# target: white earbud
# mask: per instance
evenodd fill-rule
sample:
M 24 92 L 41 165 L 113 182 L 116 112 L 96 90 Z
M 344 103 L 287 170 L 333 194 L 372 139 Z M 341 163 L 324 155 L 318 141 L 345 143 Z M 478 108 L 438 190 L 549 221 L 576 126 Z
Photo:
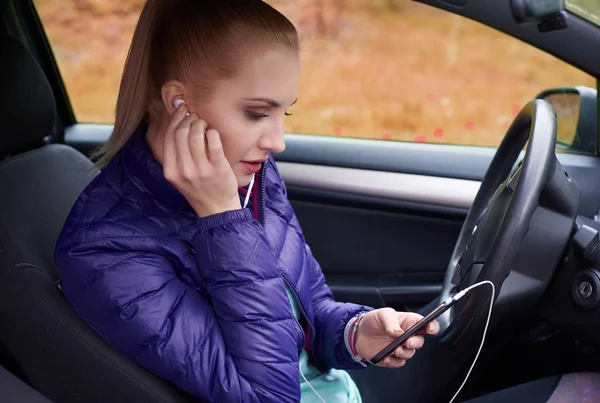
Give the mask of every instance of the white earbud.
M 173 104 L 174 108 L 177 109 L 181 104 L 185 104 L 185 101 L 182 99 L 176 99 Z M 187 116 L 191 115 L 188 113 L 190 112 L 186 113 L 186 117 Z

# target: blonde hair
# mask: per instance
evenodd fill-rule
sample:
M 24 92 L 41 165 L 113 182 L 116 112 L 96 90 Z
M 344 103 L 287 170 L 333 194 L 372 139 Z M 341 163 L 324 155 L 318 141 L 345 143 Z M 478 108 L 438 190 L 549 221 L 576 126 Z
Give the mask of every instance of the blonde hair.
M 296 28 L 287 18 L 262 0 L 147 0 L 138 21 L 124 67 L 117 102 L 114 128 L 110 139 L 92 155 L 98 169 L 106 166 L 125 144 L 141 123 L 161 116 L 164 112 L 161 90 L 162 84 L 172 79 L 190 83 L 208 96 L 215 80 L 232 77 L 245 55 L 243 49 L 249 49 L 248 40 L 255 44 L 271 46 L 276 45 L 299 51 L 299 42 Z

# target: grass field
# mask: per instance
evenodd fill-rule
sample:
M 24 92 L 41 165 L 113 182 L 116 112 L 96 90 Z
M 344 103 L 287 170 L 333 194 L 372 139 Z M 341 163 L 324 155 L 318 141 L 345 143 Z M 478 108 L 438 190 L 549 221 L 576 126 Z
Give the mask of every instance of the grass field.
M 543 89 L 561 85 L 597 86 L 595 79 L 541 51 L 481 24 L 424 5 L 403 0 L 370 1 L 364 0 L 270 0 L 272 4 L 289 17 L 299 29 L 304 43 L 301 87 L 299 101 L 288 121 L 286 132 L 394 140 L 483 145 L 497 145 L 514 116 L 523 105 Z M 120 75 L 131 37 L 143 0 L 35 0 L 52 45 L 78 120 L 86 122 L 112 122 Z

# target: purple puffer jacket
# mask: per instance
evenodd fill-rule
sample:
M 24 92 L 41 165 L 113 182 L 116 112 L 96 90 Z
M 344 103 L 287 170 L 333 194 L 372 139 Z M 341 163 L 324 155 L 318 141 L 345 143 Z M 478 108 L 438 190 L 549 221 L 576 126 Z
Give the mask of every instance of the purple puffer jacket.
M 299 352 L 306 346 L 313 363 L 323 371 L 329 368 L 358 369 L 345 347 L 343 331 L 347 321 L 355 315 L 370 308 L 353 304 L 335 302 L 320 269 L 304 239 L 300 226 L 286 195 L 286 189 L 272 157 L 265 163 L 255 186 L 254 215 L 250 208 L 199 218 L 181 194 L 164 179 L 161 166 L 154 160 L 144 140 L 146 126 L 142 125 L 121 151 L 84 191 L 73 207 L 58 241 L 55 256 L 64 294 L 77 313 L 98 333 L 114 347 L 151 371 L 201 399 L 213 402 L 287 402 L 300 400 Z M 286 292 L 286 284 L 296 297 L 303 315 L 304 328 L 295 320 Z

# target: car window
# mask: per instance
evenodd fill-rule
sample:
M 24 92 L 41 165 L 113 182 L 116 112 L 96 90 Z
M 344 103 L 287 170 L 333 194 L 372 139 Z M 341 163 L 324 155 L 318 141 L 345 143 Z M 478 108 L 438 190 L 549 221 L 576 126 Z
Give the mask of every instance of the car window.
M 600 26 L 600 1 L 596 0 L 567 0 L 566 3 L 567 10 L 568 10 L 593 23 Z
M 286 129 L 289 133 L 373 139 L 486 146 L 497 146 L 509 125 L 522 106 L 543 90 L 554 86 L 577 85 L 596 87 L 596 79 L 542 51 L 489 27 L 457 15 L 412 1 L 398 0 L 333 0 L 325 2 L 318 0 L 267 0 L 294 22 L 302 36 L 302 72 L 299 102 L 292 108 Z M 144 0 L 34 0 L 53 50 L 77 119 L 81 122 L 112 123 L 121 72 L 137 18 Z

